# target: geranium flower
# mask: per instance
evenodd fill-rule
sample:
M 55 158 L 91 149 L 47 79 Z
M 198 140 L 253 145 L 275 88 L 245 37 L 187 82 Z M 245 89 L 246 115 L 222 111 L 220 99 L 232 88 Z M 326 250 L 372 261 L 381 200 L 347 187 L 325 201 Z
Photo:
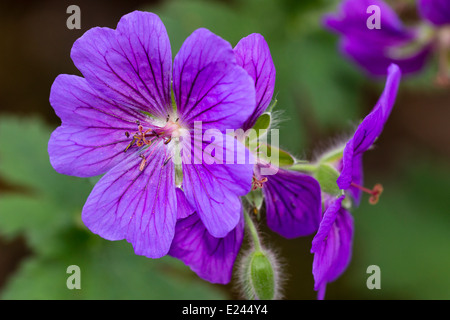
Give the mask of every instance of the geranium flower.
M 364 152 L 370 148 L 381 133 L 394 105 L 401 77 L 401 71 L 397 65 L 391 65 L 388 70 L 388 74 L 384 91 L 375 106 L 359 125 L 354 134 L 346 144 L 344 148 L 340 147 L 328 154 L 322 157 L 319 163 L 329 166 L 336 175 L 331 175 L 335 180 L 344 195 L 337 195 L 322 191 L 324 213 L 318 230 L 313 240 L 311 251 L 314 255 L 313 272 L 315 283 L 314 289 L 318 292 L 318 299 L 323 299 L 327 283 L 334 281 L 344 272 L 350 262 L 353 242 L 353 219 L 351 215 L 343 204 L 347 193 L 357 206 L 360 202 L 362 190 L 370 194 L 369 202 L 373 204 L 377 202 L 382 190 L 381 185 L 376 185 L 372 191 L 363 187 L 363 176 L 362 159 Z
M 418 8 L 424 20 L 411 27 L 405 27 L 395 11 L 382 0 L 346 0 L 341 5 L 338 13 L 324 16 L 324 24 L 326 28 L 341 35 L 340 44 L 340 50 L 370 75 L 375 76 L 385 76 L 388 66 L 392 63 L 397 64 L 404 74 L 412 74 L 421 71 L 436 51 L 440 57 L 440 75 L 448 76 L 448 66 L 441 56 L 448 54 L 450 45 L 448 25 L 450 21 L 450 13 L 448 2 L 443 0 L 418 1 Z M 372 13 L 367 9 L 374 5 L 379 8 L 380 28 L 371 29 L 367 27 L 367 21 Z M 428 26 L 431 21 L 434 27 Z
M 50 139 L 48 150 L 53 167 L 60 173 L 82 177 L 104 175 L 95 186 L 87 200 L 82 212 L 82 220 L 91 231 L 108 240 L 126 240 L 133 244 L 136 254 L 154 258 L 162 257 L 168 253 L 174 237 L 177 218 L 182 217 L 187 204 L 193 208 L 209 234 L 218 238 L 224 237 L 239 224 L 242 209 L 239 196 L 246 195 L 251 188 L 253 164 L 220 164 L 201 161 L 187 162 L 197 146 L 202 152 L 210 142 L 204 140 L 203 133 L 210 129 L 224 130 L 241 128 L 255 109 L 255 92 L 253 80 L 242 67 L 237 64 L 233 49 L 229 43 L 205 29 L 197 29 L 186 40 L 172 62 L 171 46 L 163 23 L 156 14 L 135 11 L 122 17 L 115 30 L 97 27 L 89 30 L 73 44 L 71 58 L 84 77 L 72 75 L 59 75 L 51 88 L 50 102 L 63 124 L 54 131 Z M 241 149 L 224 150 L 223 154 L 230 152 L 237 158 Z M 199 132 L 194 131 L 197 122 L 203 126 Z

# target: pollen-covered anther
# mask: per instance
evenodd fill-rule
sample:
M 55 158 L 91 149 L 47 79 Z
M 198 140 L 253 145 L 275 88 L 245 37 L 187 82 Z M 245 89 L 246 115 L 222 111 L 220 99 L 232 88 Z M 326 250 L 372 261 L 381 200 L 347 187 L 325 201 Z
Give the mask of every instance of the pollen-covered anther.
M 264 183 L 268 181 L 268 178 L 266 177 L 264 177 L 261 179 L 256 178 L 255 174 L 252 179 L 252 190 L 255 190 L 259 188 L 263 188 L 264 184 Z
M 375 185 L 372 189 L 372 190 L 369 189 L 361 186 L 354 183 L 352 183 L 351 186 L 352 186 L 359 189 L 364 192 L 370 194 L 369 203 L 373 205 L 378 203 L 380 197 L 383 191 L 383 188 L 381 184 L 375 184 Z
M 146 159 L 144 155 L 140 155 L 141 160 L 142 158 L 139 168 L 139 170 L 142 171 L 144 170 L 146 163 Z

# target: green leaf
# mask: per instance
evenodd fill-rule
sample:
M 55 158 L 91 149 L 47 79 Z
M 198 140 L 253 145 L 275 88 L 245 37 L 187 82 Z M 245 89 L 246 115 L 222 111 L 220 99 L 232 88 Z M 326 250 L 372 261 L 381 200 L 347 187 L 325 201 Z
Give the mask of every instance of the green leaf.
M 94 239 L 90 236 L 90 245 L 74 247 L 72 251 L 54 258 L 44 257 L 36 257 L 29 259 L 23 264 L 14 278 L 7 286 L 2 296 L 3 299 L 11 300 L 22 299 L 42 299 L 46 300 L 65 299 L 100 299 L 104 300 L 125 299 L 137 300 L 142 299 L 222 299 L 226 296 L 216 287 L 205 282 L 200 281 L 186 270 L 178 261 L 170 257 L 154 260 L 135 255 L 129 244 L 123 242 L 109 242 L 98 239 Z M 69 275 L 66 269 L 71 265 L 77 265 L 80 269 L 80 283 L 81 289 L 70 289 L 65 285 Z

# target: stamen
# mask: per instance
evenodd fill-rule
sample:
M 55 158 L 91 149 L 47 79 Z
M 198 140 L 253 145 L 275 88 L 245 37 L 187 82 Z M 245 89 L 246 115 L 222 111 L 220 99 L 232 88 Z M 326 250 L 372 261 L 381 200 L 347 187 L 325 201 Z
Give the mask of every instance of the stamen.
M 128 152 L 126 151 L 135 143 L 136 139 L 135 135 L 132 140 L 125 149 L 124 152 Z
M 172 157 L 168 157 L 170 158 L 166 159 L 163 165 L 163 167 L 167 165 L 167 164 L 170 160 Z
M 383 191 L 383 188 L 381 184 L 376 184 L 373 188 L 372 190 L 356 184 L 352 182 L 351 185 L 352 186 L 362 191 L 371 195 L 371 196 L 369 199 L 369 203 L 373 205 L 377 203 L 379 201 L 379 197 L 380 197 Z
M 146 157 L 145 159 L 144 155 L 141 154 L 140 157 L 142 158 L 139 168 L 140 171 L 143 171 L 145 167 L 146 163 Z
M 167 145 L 172 141 L 172 133 L 180 127 L 178 126 L 174 128 L 173 123 L 169 122 L 165 127 L 155 127 L 145 130 L 144 126 L 140 124 L 139 120 L 137 120 L 136 123 L 138 127 L 137 130 L 132 137 L 132 139 L 123 152 L 127 152 L 130 148 L 134 146 L 141 147 L 146 147 L 140 151 L 145 152 L 145 157 L 143 153 L 138 156 L 142 159 L 139 166 L 139 170 L 142 171 L 144 170 L 148 159 L 151 157 L 157 148 L 158 143 L 161 142 Z M 165 157 L 166 159 L 163 164 L 163 166 L 167 165 L 171 157 Z M 128 139 L 132 136 L 127 130 L 125 134 Z M 167 121 L 170 121 L 170 116 L 168 114 Z

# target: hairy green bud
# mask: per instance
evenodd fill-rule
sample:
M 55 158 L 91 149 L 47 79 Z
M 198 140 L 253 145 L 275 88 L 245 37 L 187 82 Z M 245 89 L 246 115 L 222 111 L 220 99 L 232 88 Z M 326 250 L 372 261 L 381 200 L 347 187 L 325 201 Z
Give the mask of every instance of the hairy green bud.
M 244 297 L 249 300 L 272 300 L 280 298 L 280 287 L 279 266 L 273 254 L 264 250 L 252 250 L 249 254 L 243 257 L 239 272 L 240 284 L 241 284 Z

